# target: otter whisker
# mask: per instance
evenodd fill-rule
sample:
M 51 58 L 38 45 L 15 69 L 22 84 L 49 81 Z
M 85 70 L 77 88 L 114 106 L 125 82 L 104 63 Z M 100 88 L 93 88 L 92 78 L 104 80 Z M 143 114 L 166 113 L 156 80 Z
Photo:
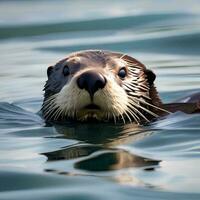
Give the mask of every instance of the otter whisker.
M 123 114 L 125 114 L 131 123 L 131 120 L 129 116 L 126 112 L 127 111 L 124 111 L 124 109 L 120 106 L 122 105 L 118 105 L 118 108 L 116 108 L 117 110 L 117 114 L 118 112 L 121 117 L 125 125 L 126 122 L 123 116 Z M 122 110 L 123 110 L 123 111 L 122 111 Z
M 159 117 L 160 116 L 155 113 L 147 109 L 139 104 L 134 104 L 134 105 L 150 114 L 155 117 Z M 132 103 L 129 104 L 133 105 Z
M 137 117 L 136 113 L 130 111 L 132 110 L 127 110 L 126 112 L 128 112 L 135 121 L 138 125 L 139 124 L 139 120 L 140 120 L 138 116 Z M 132 122 L 132 121 L 131 120 L 131 122 Z
M 112 113 L 114 121 L 115 125 L 116 123 L 116 117 L 114 113 Z
M 124 117 L 122 116 L 124 115 L 120 113 L 120 115 L 122 119 L 124 124 L 126 123 Z M 126 114 L 126 113 L 125 112 L 125 114 Z
M 132 105 L 142 109 L 143 110 L 147 112 L 153 116 L 156 117 L 157 117 L 159 116 L 155 113 L 145 108 L 140 104 L 139 103 L 139 102 L 146 103 L 146 101 L 142 101 L 142 100 L 138 98 L 134 98 L 130 96 L 129 95 L 129 99 L 132 101 L 128 102 Z
M 48 107 L 44 108 L 43 112 L 44 114 L 43 113 L 44 117 L 49 118 L 50 114 L 51 116 L 50 118 L 51 120 L 54 114 L 52 115 L 51 114 L 56 112 L 59 107 L 58 104 L 57 106 L 54 100 L 51 104 L 49 102 L 50 106 L 48 104 Z
M 132 109 L 139 114 L 142 118 L 148 122 L 149 122 L 149 119 L 148 119 L 136 108 L 131 104 L 130 104 L 127 106 L 131 108 L 129 109 Z
M 66 107 L 65 110 L 63 112 L 63 119 L 65 116 L 70 117 L 71 117 L 70 113 L 70 109 L 69 111 Z
M 55 98 L 57 95 L 58 94 L 54 95 L 45 100 L 45 102 L 43 104 L 41 109 L 43 113 L 44 117 L 49 118 L 49 117 L 48 115 L 54 111 L 56 106 L 55 99 Z
M 51 106 L 52 106 L 52 102 L 54 103 L 54 99 L 51 100 L 51 101 L 47 102 L 46 102 L 43 104 L 41 109 L 46 109 Z
M 145 111 L 153 116 L 157 118 L 158 116 L 159 118 L 159 115 L 151 111 L 150 111 L 144 107 L 140 105 L 139 107 L 138 105 L 139 108 Z
M 54 117 L 55 120 L 57 120 L 60 116 L 62 113 L 62 111 L 59 107 L 56 112 L 54 113 L 56 113 Z
M 67 111 L 69 110 L 65 108 L 63 111 L 63 119 L 64 117 L 64 116 L 68 116 L 69 111 Z
M 57 119 L 59 116 L 60 111 L 59 108 L 53 113 L 52 118 L 53 116 L 54 120 L 58 120 Z
M 44 112 L 45 112 L 53 108 L 53 106 L 56 106 L 55 102 L 49 102 L 49 103 L 45 105 L 42 107 L 43 111 Z
M 57 105 L 55 103 L 54 105 L 54 101 L 52 105 L 51 103 L 45 105 L 43 108 L 43 112 L 46 113 L 48 113 L 50 110 L 51 112 L 54 107 L 55 106 Z
M 55 99 L 51 99 L 51 101 L 45 102 L 43 105 L 42 109 L 46 109 L 50 106 L 55 105 Z
M 47 111 L 49 112 L 44 113 L 44 117 L 48 119 L 52 119 L 53 117 L 52 113 L 53 113 L 58 109 L 56 108 L 52 108 L 52 110 Z
M 138 98 L 139 101 L 154 108 L 167 113 L 169 114 L 172 113 L 164 109 L 154 105 L 143 100 L 139 99 Z
M 131 115 L 135 115 L 133 116 L 136 117 L 137 120 L 140 120 L 139 116 L 137 115 L 138 114 L 132 111 L 130 105 L 126 106 L 129 108 L 130 108 L 127 112 L 130 112 Z M 134 110 L 135 112 L 135 108 L 132 108 Z
M 107 112 L 108 117 L 108 121 L 111 117 L 110 114 L 111 116 L 110 112 Z
M 48 117 L 48 115 L 49 115 L 56 110 L 55 108 L 51 107 L 49 107 L 49 108 L 43 111 L 43 115 L 46 117 Z
M 48 113 L 51 114 L 50 119 L 57 119 L 55 117 L 58 111 L 59 111 L 59 107 L 57 107 L 54 111 L 53 109 L 53 113 Z M 49 117 L 49 116 L 48 115 L 48 117 Z
M 44 103 L 49 101 L 53 99 L 58 95 L 56 94 L 55 94 L 51 96 L 47 98 L 46 98 Z
M 64 113 L 63 109 L 60 113 L 60 117 L 63 121 L 65 116 Z

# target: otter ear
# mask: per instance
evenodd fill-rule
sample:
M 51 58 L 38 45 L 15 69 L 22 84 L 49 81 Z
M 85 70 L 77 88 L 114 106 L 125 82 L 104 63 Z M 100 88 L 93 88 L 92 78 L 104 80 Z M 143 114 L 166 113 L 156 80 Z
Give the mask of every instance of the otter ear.
M 48 77 L 52 74 L 53 70 L 53 66 L 49 66 L 47 70 L 47 75 Z
M 148 82 L 151 87 L 153 85 L 155 78 L 156 80 L 156 75 L 150 70 L 146 69 L 148 70 L 145 71 Z

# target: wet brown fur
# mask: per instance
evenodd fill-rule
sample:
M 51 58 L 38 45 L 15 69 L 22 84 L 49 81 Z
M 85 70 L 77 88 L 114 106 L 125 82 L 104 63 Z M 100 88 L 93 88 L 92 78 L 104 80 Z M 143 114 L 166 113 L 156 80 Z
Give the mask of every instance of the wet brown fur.
M 120 53 L 106 51 L 96 50 L 90 50 L 77 52 L 71 54 L 66 58 L 59 61 L 54 67 L 49 67 L 47 72 L 48 76 L 48 79 L 44 88 L 45 93 L 44 96 L 44 101 L 43 105 L 45 107 L 45 101 L 50 97 L 55 94 L 59 93 L 64 86 L 69 83 L 58 73 L 65 64 L 66 62 L 70 62 L 73 66 L 74 71 L 71 76 L 74 74 L 78 73 L 78 71 L 83 70 L 88 67 L 95 66 L 95 70 L 102 72 L 102 68 L 106 68 L 107 63 L 110 62 L 109 58 L 120 58 L 124 61 L 130 64 L 133 64 L 135 68 L 139 68 L 141 71 L 140 75 L 141 81 L 141 85 L 137 86 L 140 90 L 141 96 L 143 99 L 147 98 L 146 102 L 155 106 L 144 105 L 145 108 L 148 109 L 157 115 L 162 116 L 167 114 L 171 112 L 181 111 L 187 113 L 193 113 L 200 112 L 200 108 L 199 104 L 200 100 L 200 94 L 197 94 L 193 99 L 193 100 L 186 103 L 179 103 L 163 104 L 158 93 L 154 83 L 156 76 L 153 72 L 145 67 L 145 65 L 130 56 Z M 80 57 L 82 56 L 87 59 L 87 61 L 84 66 L 77 64 L 76 57 Z M 144 115 L 148 117 L 149 120 L 156 119 L 151 114 L 143 112 Z M 114 66 L 113 70 L 116 71 L 118 70 L 119 66 Z M 117 80 L 119 85 L 124 84 L 121 80 Z M 148 91 L 144 88 L 148 87 Z M 44 107 L 42 109 L 44 114 Z M 131 95 L 128 93 L 127 91 L 127 95 Z M 47 122 L 49 120 L 46 118 Z

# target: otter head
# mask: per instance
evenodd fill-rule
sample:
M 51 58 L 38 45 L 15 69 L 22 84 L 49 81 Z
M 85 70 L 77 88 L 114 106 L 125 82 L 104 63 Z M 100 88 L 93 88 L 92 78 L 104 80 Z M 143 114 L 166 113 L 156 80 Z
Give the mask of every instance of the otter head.
M 106 121 L 113 120 L 134 121 L 139 124 L 143 121 L 148 121 L 157 116 L 161 102 L 155 87 L 154 86 L 155 74 L 151 71 L 146 69 L 144 65 L 132 57 L 119 53 L 104 51 L 91 50 L 89 51 L 84 51 L 71 54 L 66 58 L 60 61 L 54 66 L 50 66 L 47 71 L 48 78 L 44 90 L 45 91 L 42 111 L 44 118 L 48 121 L 59 121 L 69 119 L 73 119 L 82 121 L 93 120 Z

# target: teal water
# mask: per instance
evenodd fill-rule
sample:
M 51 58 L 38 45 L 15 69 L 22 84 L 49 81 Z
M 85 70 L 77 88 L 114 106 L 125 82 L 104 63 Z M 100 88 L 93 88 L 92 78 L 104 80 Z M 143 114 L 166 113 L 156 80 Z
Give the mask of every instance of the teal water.
M 200 199 L 200 114 L 189 115 L 178 112 L 171 115 L 146 127 L 137 127 L 131 124 L 123 125 L 106 124 L 68 123 L 64 125 L 47 126 L 37 113 L 41 106 L 47 67 L 65 56 L 70 52 L 85 49 L 103 49 L 124 52 L 138 59 L 157 74 L 156 84 L 164 102 L 169 102 L 199 91 L 200 83 L 200 3 L 194 0 L 186 1 L 163 1 L 159 0 L 151 1 L 143 0 L 139 1 L 123 0 L 91 1 L 38 0 L 32 1 L 9 0 L 0 2 L 0 125 L 0 199 L 4 200 L 13 199 L 88 199 L 138 199 L 142 200 L 179 199 Z

